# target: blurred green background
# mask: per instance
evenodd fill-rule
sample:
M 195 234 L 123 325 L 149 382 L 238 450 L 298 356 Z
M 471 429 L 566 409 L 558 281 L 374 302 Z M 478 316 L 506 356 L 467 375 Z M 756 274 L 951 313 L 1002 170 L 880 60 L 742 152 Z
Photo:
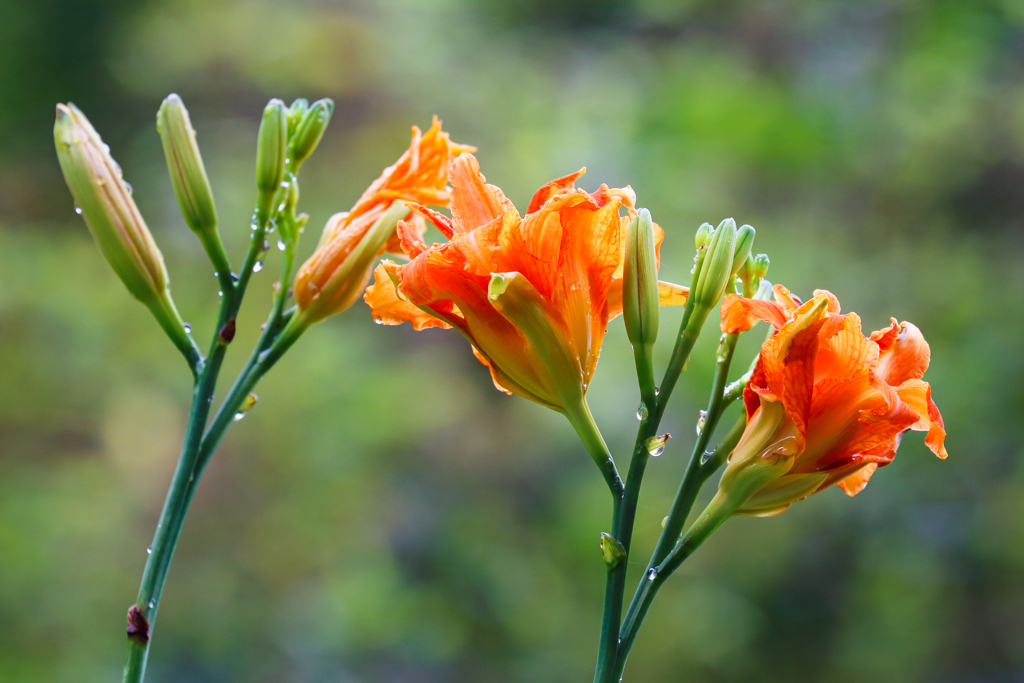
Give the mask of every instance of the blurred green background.
M 930 379 L 950 436 L 946 463 L 931 457 L 918 434 L 907 435 L 898 459 L 853 500 L 833 488 L 776 518 L 732 520 L 669 582 L 652 611 L 626 669 L 628 682 L 1007 682 L 1024 680 L 1024 390 L 1024 5 L 1015 0 L 941 1 L 404 0 L 393 2 L 183 0 L 0 1 L 0 456 L 0 682 L 118 681 L 125 651 L 125 623 L 180 442 L 190 391 L 186 368 L 142 306 L 129 298 L 90 240 L 59 174 L 51 134 L 55 102 L 74 100 L 110 144 L 166 257 L 178 306 L 203 340 L 210 335 L 218 288 L 199 246 L 177 213 L 153 120 L 162 97 L 177 91 L 190 108 L 214 188 L 228 251 L 240 263 L 253 197 L 252 168 L 258 115 L 269 96 L 336 99 L 334 122 L 303 174 L 303 206 L 313 216 L 303 255 L 328 215 L 344 209 L 408 144 L 408 127 L 440 114 L 455 140 L 478 145 L 482 168 L 522 208 L 541 183 L 587 165 L 582 187 L 630 184 L 666 231 L 662 278 L 687 282 L 695 227 L 730 216 L 758 228 L 757 249 L 772 256 L 771 278 L 801 294 L 827 287 L 874 330 L 894 316 L 916 322 L 932 344 Z M 201 485 L 164 593 L 148 681 L 157 682 L 554 682 L 591 680 L 605 574 L 596 544 L 610 517 L 607 490 L 566 422 L 538 406 L 499 394 L 460 336 L 376 325 L 359 304 L 312 330 L 259 387 L 259 405 L 230 431 Z M 710 328 L 663 423 L 677 437 L 650 467 L 639 514 L 632 585 L 646 561 L 692 445 L 697 412 L 706 400 L 716 333 Z M 593 410 L 621 464 L 633 441 L 637 395 L 625 332 L 614 322 L 590 394 Z M 239 368 L 268 308 L 276 263 L 254 279 L 225 376 Z M 665 311 L 659 355 L 663 367 L 679 311 Z M 746 339 L 741 364 L 755 352 L 756 339 Z

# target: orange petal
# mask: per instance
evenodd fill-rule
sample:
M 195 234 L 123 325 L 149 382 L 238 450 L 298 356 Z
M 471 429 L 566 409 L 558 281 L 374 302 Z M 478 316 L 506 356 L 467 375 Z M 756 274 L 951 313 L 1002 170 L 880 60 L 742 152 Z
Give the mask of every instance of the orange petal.
M 453 216 L 453 227 L 456 232 L 466 232 L 486 224 L 509 211 L 515 211 L 514 206 L 497 187 L 486 183 L 475 157 L 469 153 L 460 155 L 452 164 L 448 177 L 452 187 L 450 205 Z
M 858 470 L 853 474 L 841 480 L 836 484 L 849 496 L 854 496 L 865 488 L 870 478 L 877 468 L 877 464 L 872 462 L 867 464 Z
M 721 307 L 721 328 L 723 333 L 738 333 L 748 331 L 759 319 L 768 322 L 778 329 L 784 325 L 789 317 L 783 306 L 775 302 L 745 298 L 729 292 L 724 298 Z
M 890 385 L 895 386 L 901 384 L 909 379 L 920 379 L 924 374 L 930 362 L 930 349 L 921 332 L 917 327 L 906 321 L 900 323 L 898 330 L 893 319 L 893 325 L 872 334 L 871 338 L 878 343 L 880 351 L 878 364 L 875 370 L 876 374 Z
M 831 315 L 821 331 L 821 339 L 815 364 L 815 382 L 828 378 L 849 380 L 858 377 L 866 377 L 869 370 L 877 361 L 877 346 L 866 339 L 861 330 L 861 320 L 854 312 L 846 315 Z
M 377 266 L 374 272 L 374 284 L 369 287 L 364 294 L 364 299 L 369 306 L 376 321 L 382 324 L 395 325 L 408 321 L 412 323 L 413 329 L 420 330 L 431 327 L 450 328 L 448 324 L 399 296 L 397 285 L 392 278 L 400 278 L 398 271 L 399 267 L 396 263 L 386 260 Z
M 948 456 L 944 445 L 945 431 L 941 415 L 931 398 L 930 384 L 919 379 L 909 379 L 895 389 L 901 400 L 907 404 L 919 417 L 918 421 L 910 427 L 916 431 L 928 430 L 924 443 L 939 457 L 944 459 Z
M 431 222 L 446 238 L 451 239 L 455 231 L 451 219 L 447 216 L 437 211 L 428 208 L 422 205 L 414 203 L 407 203 L 407 205 L 414 213 L 419 215 L 426 220 Z
M 559 192 L 568 189 L 574 189 L 574 182 L 584 175 L 586 170 L 585 167 L 572 174 L 550 181 L 535 192 L 527 208 L 527 214 L 535 212 L 546 202 Z

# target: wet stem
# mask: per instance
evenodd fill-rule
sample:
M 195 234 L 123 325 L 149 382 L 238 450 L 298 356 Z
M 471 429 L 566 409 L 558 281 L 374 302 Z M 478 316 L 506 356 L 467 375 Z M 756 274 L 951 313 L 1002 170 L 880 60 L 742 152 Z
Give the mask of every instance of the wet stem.
M 129 612 L 129 655 L 124 671 L 123 683 L 140 683 L 144 677 L 152 629 L 155 621 L 165 580 L 184 521 L 203 469 L 252 388 L 301 334 L 304 329 L 297 327 L 285 328 L 290 313 L 284 310 L 287 299 L 287 284 L 281 285 L 263 333 L 248 362 L 238 377 L 207 429 L 213 394 L 227 347 L 234 333 L 234 323 L 255 264 L 261 254 L 269 220 L 265 213 L 253 233 L 241 273 L 236 281 L 225 258 L 210 259 L 217 265 L 223 295 L 216 328 L 208 357 L 195 381 L 192 401 L 179 460 L 160 516 L 143 575 L 137 600 Z M 285 251 L 282 266 L 282 283 L 288 283 L 294 260 L 293 248 L 290 244 Z

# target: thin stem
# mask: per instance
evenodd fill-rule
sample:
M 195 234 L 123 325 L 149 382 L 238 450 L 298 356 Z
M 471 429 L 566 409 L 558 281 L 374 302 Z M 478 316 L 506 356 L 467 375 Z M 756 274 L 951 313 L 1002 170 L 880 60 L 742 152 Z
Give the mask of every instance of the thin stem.
M 617 501 L 622 497 L 624 487 L 611 454 L 595 422 L 584 397 L 580 397 L 578 404 L 566 406 L 562 411 L 572 425 L 583 444 L 600 470 L 613 497 Z
M 642 623 L 660 587 L 674 571 L 687 558 L 729 518 L 731 511 L 724 503 L 724 499 L 719 494 L 677 544 L 669 558 L 661 565 L 648 570 L 638 588 L 636 597 L 628 610 L 622 629 L 619 648 L 620 652 L 613 677 L 621 677 L 627 657 Z

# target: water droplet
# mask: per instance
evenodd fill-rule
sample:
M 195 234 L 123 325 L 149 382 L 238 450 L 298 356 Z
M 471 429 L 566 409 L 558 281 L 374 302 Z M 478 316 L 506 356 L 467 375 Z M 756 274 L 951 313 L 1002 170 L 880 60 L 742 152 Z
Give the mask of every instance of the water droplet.
M 243 419 L 250 409 L 256 404 L 258 399 L 257 395 L 253 393 L 249 393 L 243 401 L 233 419 L 236 421 Z
M 75 213 L 78 215 L 82 215 L 83 211 L 84 210 L 80 207 L 75 206 Z
M 376 316 L 374 319 L 374 322 L 379 325 L 384 323 L 381 317 L 380 316 Z
M 124 185 L 125 189 L 130 196 L 133 192 L 133 188 L 131 184 L 126 181 L 124 181 Z
M 658 386 L 655 387 L 655 392 L 654 392 L 656 396 L 660 395 L 660 387 Z
M 700 462 L 701 465 L 706 464 L 714 454 L 713 451 L 706 451 L 701 455 Z
M 221 297 L 223 296 L 223 291 L 218 291 L 218 296 Z
M 240 413 L 236 413 L 232 421 L 236 421 L 236 422 L 241 420 L 245 417 L 245 413 L 239 412 Z
M 283 202 L 278 205 L 277 210 L 279 212 L 283 212 L 286 206 L 284 202 Z
M 262 247 L 262 251 L 267 252 L 265 251 L 269 251 L 270 245 L 268 240 L 264 240 Z
M 290 187 L 290 183 L 286 180 L 282 180 L 279 187 L 286 188 Z
M 662 521 L 662 528 L 665 528 L 669 519 L 669 516 L 665 516 Z
M 262 262 L 260 261 L 256 261 L 258 262 L 255 262 L 252 269 L 253 273 L 257 273 L 261 271 L 263 266 Z
M 283 240 L 279 239 L 277 243 L 277 247 L 280 251 L 284 251 L 286 247 L 286 246 Z
M 152 552 L 152 546 L 148 547 L 147 547 L 146 551 L 147 555 L 150 555 Z
M 153 598 L 149 601 L 148 606 L 149 610 L 151 610 L 155 609 L 157 603 L 155 598 Z
M 658 573 L 656 568 L 650 568 L 647 572 L 646 576 L 648 580 L 653 580 L 657 577 Z
M 645 420 L 648 416 L 648 412 L 646 407 L 642 402 L 638 407 L 636 414 L 637 420 L 641 421 Z
M 707 410 L 700 410 L 699 417 L 696 427 L 696 433 L 699 437 L 701 435 L 704 429 L 706 422 L 707 414 Z
M 645 443 L 646 448 L 651 457 L 658 457 L 663 454 L 667 440 L 672 437 L 668 433 L 658 436 L 653 436 L 647 439 Z
M 186 322 L 187 323 L 183 323 L 183 326 L 186 333 L 191 333 L 191 328 L 190 324 Z

